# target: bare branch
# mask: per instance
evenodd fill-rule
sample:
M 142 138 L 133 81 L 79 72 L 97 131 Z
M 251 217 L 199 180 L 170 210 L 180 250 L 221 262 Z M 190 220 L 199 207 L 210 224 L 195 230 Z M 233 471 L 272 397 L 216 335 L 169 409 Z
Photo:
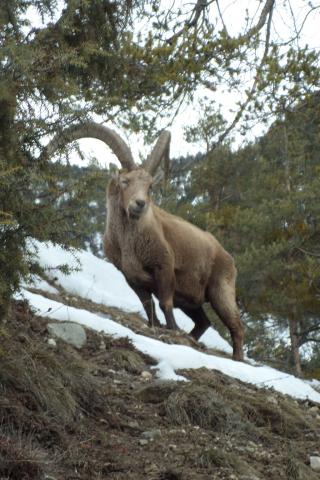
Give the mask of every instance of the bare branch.
M 267 20 L 268 16 L 270 21 L 270 15 L 272 15 L 273 8 L 275 3 L 275 0 L 266 0 L 266 2 L 263 8 L 258 21 L 254 26 L 250 28 L 246 34 L 240 36 L 239 39 L 246 40 L 250 39 L 250 38 L 258 33 L 264 26 Z
M 287 42 L 281 43 L 278 45 L 284 46 L 288 45 L 294 41 L 299 38 L 300 34 L 304 27 L 305 23 L 307 20 L 309 15 L 314 11 L 320 8 L 320 5 L 316 5 L 318 6 L 313 6 L 306 14 L 300 26 L 299 30 L 298 31 L 295 25 L 296 34 L 294 37 L 290 38 Z M 292 11 L 292 15 L 293 17 L 293 13 Z
M 196 27 L 200 18 L 202 14 L 208 6 L 213 1 L 205 0 L 197 0 L 196 4 L 192 10 L 191 15 L 189 19 L 182 28 L 168 39 L 167 42 L 171 44 L 174 40 L 180 36 L 184 32 L 189 30 L 194 27 Z
M 222 23 L 224 32 L 225 32 L 227 36 L 230 36 L 226 27 L 222 14 L 220 7 L 219 2 L 220 1 L 216 0 L 217 7 L 220 19 Z
M 315 252 L 311 252 L 304 249 L 300 247 L 297 247 L 297 251 L 298 250 L 307 255 L 312 256 L 318 258 L 320 258 L 320 253 Z

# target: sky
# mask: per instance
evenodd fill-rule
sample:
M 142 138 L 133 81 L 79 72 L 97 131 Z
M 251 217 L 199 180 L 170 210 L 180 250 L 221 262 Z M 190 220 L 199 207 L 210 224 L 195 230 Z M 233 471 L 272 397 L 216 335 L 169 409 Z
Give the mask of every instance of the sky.
M 204 145 L 200 143 L 191 144 L 186 142 L 184 135 L 184 128 L 190 125 L 190 118 L 193 125 L 201 115 L 201 110 L 199 104 L 199 99 L 205 96 L 221 105 L 221 112 L 228 122 L 232 122 L 237 106 L 237 102 L 244 98 L 244 93 L 251 85 L 254 72 L 249 70 L 239 91 L 228 92 L 225 86 L 220 85 L 214 94 L 203 88 L 195 91 L 192 104 L 183 104 L 170 129 L 172 135 L 171 146 L 171 157 L 196 153 L 204 150 Z M 310 2 L 303 0 L 292 0 L 284 2 L 277 1 L 277 8 L 274 13 L 272 24 L 272 37 L 280 41 L 286 41 L 294 31 L 298 32 L 303 24 L 303 28 L 295 43 L 301 47 L 306 44 L 318 49 L 320 48 L 320 36 L 319 32 L 320 16 L 320 8 L 315 10 L 306 18 L 310 3 L 315 6 L 320 6 L 319 0 Z M 231 35 L 237 35 L 247 27 L 246 15 L 250 19 L 251 23 L 255 24 L 261 12 L 261 6 L 264 2 L 256 0 L 220 0 L 220 9 L 227 29 Z M 70 159 L 71 163 L 86 165 L 91 157 L 96 157 L 102 166 L 106 166 L 111 162 L 119 164 L 116 158 L 108 148 L 98 140 L 84 139 L 79 142 L 86 159 L 81 159 L 76 153 L 72 154 Z M 116 130 L 129 143 L 135 159 L 146 158 L 151 147 L 143 144 L 142 135 L 128 135 L 127 132 L 117 130 L 113 125 L 107 124 Z M 235 145 L 239 146 L 242 142 L 252 140 L 257 136 L 261 135 L 266 127 L 258 123 L 243 138 L 236 127 L 232 135 L 235 139 Z M 176 6 L 182 6 L 185 12 L 189 12 L 191 3 L 186 0 L 162 0 L 160 3 L 161 7 L 170 8 L 174 2 Z M 41 26 L 41 20 L 34 9 L 29 9 L 28 16 L 33 26 Z M 148 25 L 137 22 L 137 31 L 148 31 Z M 211 15 L 216 15 L 214 1 L 211 7 Z M 217 18 L 217 28 L 221 28 L 221 21 Z M 61 7 L 57 9 L 57 18 L 63 2 L 59 2 Z M 295 24 L 291 18 L 294 11 Z

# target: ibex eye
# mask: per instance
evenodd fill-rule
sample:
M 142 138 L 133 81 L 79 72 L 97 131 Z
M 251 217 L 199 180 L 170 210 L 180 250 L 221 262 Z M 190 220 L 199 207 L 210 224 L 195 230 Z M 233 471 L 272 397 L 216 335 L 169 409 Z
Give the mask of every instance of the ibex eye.
M 129 180 L 127 179 L 122 179 L 121 182 L 122 185 L 125 186 L 129 185 Z

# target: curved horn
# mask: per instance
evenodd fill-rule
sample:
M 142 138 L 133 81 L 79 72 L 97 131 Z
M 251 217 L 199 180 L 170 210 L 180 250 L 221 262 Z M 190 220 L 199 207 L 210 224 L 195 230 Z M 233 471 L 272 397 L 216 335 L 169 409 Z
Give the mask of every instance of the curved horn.
M 92 122 L 87 122 L 70 126 L 59 133 L 52 139 L 44 149 L 39 158 L 40 160 L 49 158 L 59 149 L 64 147 L 69 143 L 75 140 L 78 140 L 84 138 L 94 138 L 102 141 L 110 147 L 119 160 L 123 168 L 131 170 L 136 168 L 130 148 L 128 146 L 116 132 L 108 127 Z
M 165 168 L 168 169 L 169 161 L 170 146 L 171 134 L 167 131 L 163 131 L 160 135 L 152 151 L 148 157 L 144 165 L 145 170 L 146 170 L 152 175 L 154 175 L 163 157 L 165 161 Z

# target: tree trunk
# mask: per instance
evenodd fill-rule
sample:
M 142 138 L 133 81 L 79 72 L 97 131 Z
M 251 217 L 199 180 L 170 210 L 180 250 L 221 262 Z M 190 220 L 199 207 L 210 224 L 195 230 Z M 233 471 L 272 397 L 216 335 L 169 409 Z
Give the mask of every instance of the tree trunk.
M 288 136 L 287 125 L 286 123 L 287 121 L 285 117 L 283 124 L 284 142 L 283 146 L 284 148 L 284 158 L 285 178 L 286 188 L 287 192 L 291 192 L 291 188 L 290 169 L 290 161 L 288 149 Z
M 295 316 L 294 316 L 289 319 L 289 326 L 291 342 L 291 347 L 293 362 L 295 369 L 296 376 L 301 377 L 302 375 L 301 361 L 300 356 L 299 349 L 298 328 L 298 322 Z

